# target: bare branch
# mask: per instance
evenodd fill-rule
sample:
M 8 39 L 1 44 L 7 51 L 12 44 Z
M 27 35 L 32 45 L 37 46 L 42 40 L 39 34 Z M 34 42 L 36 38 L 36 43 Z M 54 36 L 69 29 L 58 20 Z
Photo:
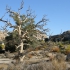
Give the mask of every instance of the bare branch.
M 6 12 L 2 17 L 1 19 L 3 19 L 3 17 L 9 12 Z
M 24 34 L 22 35 L 22 39 L 23 38 L 28 34 L 27 29 Z
M 6 7 L 7 13 L 14 14 L 18 14 L 18 13 L 11 10 L 11 7 L 10 9 L 7 5 Z
M 11 27 L 13 25 L 9 22 L 11 21 L 5 20 L 4 20 L 1 18 L 0 17 L 0 21 L 7 23 L 6 25 Z
M 0 30 L 2 30 L 6 32 L 7 34 L 8 32 L 7 25 L 3 26 L 1 26 Z
M 42 22 L 46 24 L 48 20 L 49 19 L 44 18 L 47 16 L 43 16 L 43 17 L 36 25 L 36 26 L 42 23 Z
M 28 19 L 26 17 L 25 20 L 21 21 L 24 22 Z
M 11 9 L 11 7 L 10 9 L 7 5 L 6 8 L 6 9 L 8 13 Z
M 23 4 L 24 4 L 23 0 L 22 0 L 20 8 L 18 9 L 19 11 L 23 8 Z
M 35 27 L 39 27 L 40 29 L 44 29 L 43 28 L 46 24 L 48 20 L 48 19 L 45 18 L 45 15 L 35 26 Z
M 30 5 L 28 9 L 26 12 L 27 15 L 26 16 L 34 19 L 35 17 L 36 19 L 36 15 L 32 15 L 36 12 L 32 11 L 32 9 L 30 9 Z

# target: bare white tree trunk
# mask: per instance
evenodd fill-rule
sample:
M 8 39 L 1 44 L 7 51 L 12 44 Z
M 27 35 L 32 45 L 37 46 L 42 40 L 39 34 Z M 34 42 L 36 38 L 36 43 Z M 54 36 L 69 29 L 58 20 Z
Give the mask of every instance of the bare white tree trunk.
M 23 41 L 21 41 L 20 46 L 20 53 L 23 53 L 23 45 L 24 47 Z
M 19 24 L 18 29 L 19 36 L 21 36 L 21 24 L 20 26 Z
M 20 53 L 23 53 L 23 47 L 24 45 L 22 39 L 20 41 L 20 46 L 19 44 L 20 48 Z M 21 37 L 21 25 L 19 25 L 18 28 L 19 37 Z

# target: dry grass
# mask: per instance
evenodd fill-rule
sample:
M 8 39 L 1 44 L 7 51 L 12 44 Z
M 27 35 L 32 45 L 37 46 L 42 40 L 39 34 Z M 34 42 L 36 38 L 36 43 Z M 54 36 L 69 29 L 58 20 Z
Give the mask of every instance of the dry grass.
M 60 62 L 56 60 L 53 60 L 52 62 L 53 66 L 53 70 L 66 70 L 66 65 L 65 61 L 62 61 Z
M 41 62 L 41 63 L 29 65 L 27 68 L 27 70 L 52 70 L 52 64 L 50 63 L 45 62 Z
M 33 50 L 36 51 L 41 50 L 41 49 L 40 45 L 39 47 L 37 47 Z
M 28 54 L 27 56 L 28 58 L 32 58 L 33 55 L 32 54 Z
M 50 62 L 43 61 L 39 63 L 31 64 L 25 64 L 21 63 L 23 64 L 20 63 L 15 66 L 16 65 L 10 65 L 7 70 L 66 70 L 66 65 L 64 61 L 58 62 L 60 61 L 54 60 Z
M 41 62 L 43 63 L 29 65 L 27 68 L 27 70 L 66 70 L 66 66 L 65 62 L 62 61 L 60 64 L 59 62 L 55 60 L 52 62 Z
M 54 52 L 60 52 L 60 51 L 59 47 L 53 47 L 52 50 Z
M 8 65 L 6 64 L 0 64 L 0 70 L 4 69 L 2 68 L 7 69 Z

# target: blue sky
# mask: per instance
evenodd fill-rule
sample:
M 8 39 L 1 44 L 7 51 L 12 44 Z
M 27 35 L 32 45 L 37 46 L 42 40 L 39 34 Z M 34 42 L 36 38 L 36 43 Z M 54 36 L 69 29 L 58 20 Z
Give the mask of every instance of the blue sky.
M 49 36 L 50 34 L 53 35 L 60 34 L 60 33 L 65 31 L 70 30 L 70 0 L 23 0 L 24 2 L 24 7 L 21 13 L 25 13 L 29 6 L 30 6 L 30 7 L 34 12 L 35 10 L 35 13 L 37 16 L 35 20 L 36 20 L 36 22 L 40 20 L 42 20 L 40 19 L 44 16 L 42 15 L 47 15 L 47 17 L 46 18 L 50 20 L 47 22 L 47 26 L 45 26 L 45 28 L 49 28 L 50 30 L 48 33 Z M 1 18 L 6 11 L 5 8 L 6 10 L 6 6 L 7 4 L 10 8 L 11 7 L 12 10 L 17 11 L 20 6 L 20 4 L 22 0 L 0 0 L 0 16 Z M 8 19 L 8 18 L 6 15 L 4 19 Z M 0 22 L 1 23 L 0 26 L 4 24 Z

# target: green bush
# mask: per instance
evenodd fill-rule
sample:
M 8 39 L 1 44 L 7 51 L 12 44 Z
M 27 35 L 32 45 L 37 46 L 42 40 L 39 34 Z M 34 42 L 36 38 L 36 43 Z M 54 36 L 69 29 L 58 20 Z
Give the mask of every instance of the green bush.
M 59 42 L 58 44 L 59 48 L 63 48 L 64 46 L 62 42 Z
M 0 50 L 2 50 L 2 45 L 0 43 Z
M 1 50 L 5 49 L 5 45 L 0 44 L 0 50 Z
M 70 46 L 69 44 L 65 50 L 65 54 L 66 54 L 70 53 Z
M 68 45 L 66 49 L 66 50 L 70 50 L 70 45 Z
M 6 44 L 5 49 L 6 51 L 15 52 L 16 51 L 16 47 L 14 43 L 13 42 L 9 42 L 7 43 Z

